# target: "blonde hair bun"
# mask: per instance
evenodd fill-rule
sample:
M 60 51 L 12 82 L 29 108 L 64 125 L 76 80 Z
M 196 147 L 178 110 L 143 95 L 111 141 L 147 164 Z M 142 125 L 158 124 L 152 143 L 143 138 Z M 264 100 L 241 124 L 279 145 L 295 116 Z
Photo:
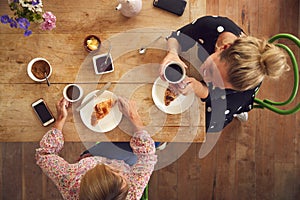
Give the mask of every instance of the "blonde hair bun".
M 289 70 L 289 66 L 287 65 L 286 56 L 281 49 L 273 44 L 271 44 L 264 40 L 265 41 L 261 41 L 262 45 L 260 64 L 262 69 L 265 73 L 265 75 L 269 76 L 271 78 L 276 78 L 280 77 L 283 72 Z
M 225 60 L 228 65 L 228 73 L 229 81 L 233 86 L 237 90 L 242 91 L 250 89 L 255 87 L 262 82 L 263 79 L 267 76 L 274 78 L 278 78 L 285 71 L 289 69 L 289 67 L 287 64 L 286 55 L 283 50 L 275 45 L 270 43 L 266 40 L 256 38 L 251 36 L 236 39 L 231 46 L 223 51 L 220 56 L 222 60 Z

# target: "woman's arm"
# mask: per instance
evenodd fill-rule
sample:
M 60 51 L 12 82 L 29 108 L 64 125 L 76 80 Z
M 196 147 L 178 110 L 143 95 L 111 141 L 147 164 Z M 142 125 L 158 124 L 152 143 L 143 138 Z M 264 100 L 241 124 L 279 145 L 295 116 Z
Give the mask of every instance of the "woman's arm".
M 49 131 L 45 134 L 40 142 L 40 147 L 36 149 L 36 153 L 35 157 L 36 159 L 36 163 L 42 170 L 59 188 L 63 187 L 62 184 L 66 184 L 69 181 L 65 180 L 67 182 L 66 183 L 62 183 L 62 177 L 67 175 L 67 168 L 68 170 L 70 164 L 65 161 L 64 159 L 57 155 L 61 150 L 63 147 L 64 141 L 63 136 L 60 130 L 53 128 L 53 129 Z
M 153 139 L 150 136 L 147 131 L 140 131 L 135 133 L 130 142 L 131 147 L 133 150 L 134 154 L 136 154 L 138 158 L 136 163 L 132 166 L 131 175 L 131 187 L 134 188 L 130 191 L 131 195 L 138 199 L 142 196 L 144 189 L 148 183 L 151 175 L 154 169 L 154 167 L 157 162 L 157 155 L 155 155 L 155 147 Z
M 40 142 L 40 147 L 36 149 L 36 154 L 35 156 L 37 165 L 41 168 L 46 175 L 51 179 L 60 190 L 65 187 L 68 187 L 70 176 L 68 170 L 71 165 L 62 158 L 57 155 L 63 147 L 64 143 L 64 138 L 62 132 L 63 127 L 67 116 L 67 108 L 69 104 L 65 99 L 61 98 L 56 105 L 57 113 L 57 119 L 55 124 L 53 128 L 44 135 Z
M 57 113 L 57 117 L 56 121 L 54 125 L 54 129 L 55 128 L 62 131 L 63 128 L 67 117 L 68 115 L 68 113 L 67 108 L 68 108 L 70 103 L 66 100 L 66 99 L 62 98 L 57 102 L 56 107 Z
M 139 199 L 142 195 L 143 191 L 147 184 L 154 169 L 154 165 L 155 165 L 157 161 L 157 157 L 155 154 L 155 147 L 153 139 L 150 136 L 147 131 L 144 130 L 144 127 L 139 114 L 138 114 L 136 106 L 134 102 L 121 97 L 119 97 L 118 101 L 118 105 L 121 112 L 130 120 L 133 125 L 135 129 L 135 133 L 131 139 L 130 144 L 134 154 L 138 157 L 137 162 L 131 167 L 130 178 L 131 188 L 128 195 L 134 199 Z
M 45 134 L 40 142 L 40 148 L 36 151 L 37 160 L 40 155 L 51 154 L 56 154 L 62 149 L 64 142 L 62 131 L 64 125 L 68 114 L 67 109 L 69 105 L 69 102 L 63 98 L 62 98 L 57 102 L 56 106 L 57 114 L 57 118 L 52 130 L 49 131 Z
M 62 130 L 66 120 L 68 114 L 67 109 L 69 105 L 69 102 L 63 98 L 62 98 L 57 102 L 56 106 L 57 114 L 57 118 L 55 123 L 52 129 L 45 134 L 40 142 L 40 147 L 37 151 L 37 156 L 41 155 L 50 154 L 56 154 L 62 149 L 64 142 L 64 138 L 62 132 Z

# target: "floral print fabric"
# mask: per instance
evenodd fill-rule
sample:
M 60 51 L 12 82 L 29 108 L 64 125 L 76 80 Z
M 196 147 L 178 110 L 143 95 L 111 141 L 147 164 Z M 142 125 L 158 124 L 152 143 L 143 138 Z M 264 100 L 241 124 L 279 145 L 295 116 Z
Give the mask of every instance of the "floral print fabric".
M 89 170 L 93 168 L 98 164 L 104 164 L 119 171 L 127 179 L 129 186 L 129 192 L 126 199 L 131 200 L 138 200 L 140 199 L 154 169 L 154 166 L 157 161 L 157 157 L 155 154 L 155 149 L 154 142 L 150 136 L 146 131 L 139 131 L 134 134 L 130 142 L 131 147 L 138 158 L 137 163 L 130 167 L 130 166 L 121 160 L 112 160 L 102 157 L 97 156 L 84 158 L 77 163 L 71 164 L 66 161 L 58 155 L 64 144 L 64 140 L 62 132 L 59 130 L 54 128 L 45 134 L 40 142 L 40 148 L 36 149 L 36 162 L 47 176 L 54 182 L 64 199 L 79 199 L 79 193 L 80 181 L 83 175 Z

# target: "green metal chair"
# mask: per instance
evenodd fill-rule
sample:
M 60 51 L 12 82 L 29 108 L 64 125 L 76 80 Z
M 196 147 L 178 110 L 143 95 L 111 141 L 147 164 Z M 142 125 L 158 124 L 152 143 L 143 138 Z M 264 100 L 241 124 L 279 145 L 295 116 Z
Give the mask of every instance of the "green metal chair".
M 291 49 L 285 45 L 280 43 L 279 43 L 275 45 L 282 48 L 289 54 L 292 63 L 294 74 L 294 84 L 293 88 L 292 93 L 289 98 L 285 101 L 281 102 L 277 102 L 267 99 L 261 100 L 257 98 L 254 99 L 254 108 L 260 108 L 264 109 L 265 108 L 282 115 L 287 115 L 295 113 L 299 111 L 300 109 L 300 103 L 298 103 L 295 107 L 285 110 L 277 107 L 282 106 L 290 104 L 294 100 L 297 95 L 297 93 L 299 85 L 299 74 L 297 61 L 295 56 Z M 300 49 L 300 42 L 299 38 L 298 38 L 293 35 L 285 33 L 281 33 L 283 34 L 278 34 L 269 39 L 269 42 L 272 43 L 277 40 L 280 39 L 287 39 L 293 41 Z
M 148 188 L 149 186 L 148 183 L 144 190 L 143 194 L 141 198 L 141 200 L 148 200 Z

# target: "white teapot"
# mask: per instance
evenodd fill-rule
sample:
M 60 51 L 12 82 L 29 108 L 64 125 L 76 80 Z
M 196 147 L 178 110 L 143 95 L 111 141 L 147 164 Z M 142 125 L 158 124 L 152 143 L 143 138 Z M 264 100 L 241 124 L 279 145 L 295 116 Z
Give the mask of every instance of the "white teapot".
M 116 6 L 116 10 L 119 10 L 124 16 L 128 17 L 132 17 L 136 15 L 141 11 L 142 7 L 142 0 L 118 0 L 119 3 L 117 7 Z

